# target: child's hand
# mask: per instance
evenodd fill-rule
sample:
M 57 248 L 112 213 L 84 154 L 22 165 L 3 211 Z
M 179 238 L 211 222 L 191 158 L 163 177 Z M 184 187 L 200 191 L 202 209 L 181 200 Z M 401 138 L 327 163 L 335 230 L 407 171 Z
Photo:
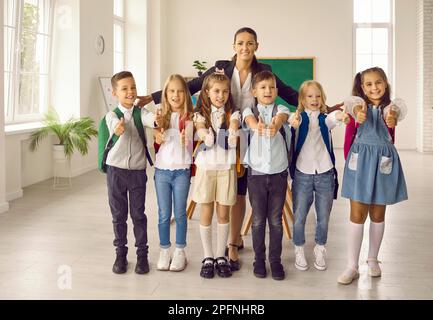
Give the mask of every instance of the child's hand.
M 342 122 L 347 125 L 350 121 L 350 117 L 349 116 L 346 112 L 344 108 L 343 107 L 343 111 L 337 111 L 336 115 L 336 119 Z
M 148 96 L 138 96 L 136 102 L 133 104 L 135 105 L 140 108 L 141 108 L 153 101 L 153 99 L 151 95 L 146 95 Z
M 165 142 L 165 135 L 163 127 L 161 130 L 154 130 L 155 142 L 160 145 Z
M 356 122 L 360 123 L 358 124 L 363 124 L 365 121 L 367 117 L 367 105 L 364 103 L 363 105 L 359 105 L 354 107 L 354 113 L 356 118 Z
M 295 129 L 297 129 L 299 127 L 301 120 L 301 118 L 299 110 L 296 110 L 295 114 L 291 120 L 290 122 L 290 126 L 294 128 Z
M 209 128 L 209 132 L 205 137 L 205 138 L 204 142 L 207 147 L 211 148 L 214 144 L 215 138 L 212 128 Z
M 182 146 L 186 146 L 186 138 L 185 129 L 183 129 L 180 134 L 180 142 Z
M 398 116 L 396 111 L 395 110 L 393 105 L 390 105 L 390 109 L 387 114 L 385 118 L 386 125 L 390 128 L 394 128 L 397 124 L 397 120 Z
M 237 130 L 234 130 L 230 128 L 229 130 L 228 141 L 229 148 L 236 148 L 237 144 Z
M 271 122 L 269 126 L 268 125 L 267 136 L 269 137 L 273 137 L 275 136 L 277 132 L 276 125 L 276 121 L 275 117 L 273 117 Z
M 114 132 L 117 136 L 121 136 L 124 133 L 125 129 L 125 125 L 124 118 L 122 117 L 116 126 L 114 130 Z
M 162 110 L 161 108 L 157 108 L 155 118 L 155 122 L 157 126 L 157 127 L 161 127 L 162 125 L 162 121 L 163 119 L 162 114 Z
M 266 127 L 266 126 L 263 122 L 261 116 L 259 116 L 259 120 L 257 126 L 257 131 L 259 135 L 260 136 L 261 136 L 265 135 Z

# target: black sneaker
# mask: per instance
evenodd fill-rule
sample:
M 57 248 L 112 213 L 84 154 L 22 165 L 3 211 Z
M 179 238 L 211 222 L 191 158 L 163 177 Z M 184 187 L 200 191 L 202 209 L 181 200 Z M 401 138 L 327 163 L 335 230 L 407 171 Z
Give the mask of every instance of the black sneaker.
M 147 256 L 138 256 L 137 259 L 137 261 L 135 269 L 135 273 L 140 274 L 145 274 L 149 272 L 150 270 Z
M 255 276 L 259 278 L 265 278 L 267 275 L 265 261 L 263 260 L 256 260 L 253 264 L 253 271 Z
M 221 277 L 228 277 L 232 276 L 232 274 L 230 266 L 225 257 L 219 257 L 215 259 L 215 268 L 217 272 L 217 274 Z
M 206 257 L 202 262 L 202 267 L 200 273 L 200 275 L 201 277 L 209 279 L 214 277 L 214 259 L 209 257 Z
M 112 268 L 113 273 L 120 274 L 126 273 L 127 269 L 128 262 L 125 255 L 118 255 L 117 254 L 116 259 Z
M 270 265 L 272 277 L 275 280 L 283 280 L 285 277 L 285 272 L 283 266 L 280 262 L 272 262 Z

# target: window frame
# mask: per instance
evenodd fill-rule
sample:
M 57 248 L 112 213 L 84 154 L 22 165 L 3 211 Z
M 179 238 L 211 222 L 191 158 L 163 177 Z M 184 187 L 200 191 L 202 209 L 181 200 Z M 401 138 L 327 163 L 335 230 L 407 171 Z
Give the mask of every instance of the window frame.
M 4 68 L 3 74 L 4 80 L 6 83 L 5 75 L 10 74 L 10 81 L 8 78 L 8 92 L 4 92 L 3 100 L 8 94 L 8 102 L 5 106 L 5 124 L 8 125 L 26 123 L 36 122 L 43 119 L 43 113 L 49 108 L 50 94 L 50 85 L 49 78 L 51 70 L 51 57 L 53 34 L 54 4 L 54 0 L 49 0 L 49 4 L 43 16 L 47 19 L 40 23 L 46 24 L 48 33 L 42 32 L 38 29 L 35 36 L 43 36 L 47 38 L 46 52 L 44 52 L 44 59 L 46 63 L 46 72 L 27 73 L 39 77 L 43 76 L 47 78 L 43 90 L 39 89 L 40 91 L 45 93 L 45 103 L 42 109 L 39 113 L 34 113 L 26 115 L 20 115 L 18 112 L 20 100 L 20 83 L 22 76 L 27 74 L 21 70 L 20 60 L 22 52 L 20 48 L 21 37 L 23 30 L 23 13 L 25 0 L 15 0 L 13 5 L 16 5 L 15 15 L 12 18 L 16 26 L 9 26 L 5 20 L 3 24 L 3 33 L 8 28 L 14 28 L 14 38 L 11 44 L 10 50 L 3 53 L 8 56 L 12 70 L 8 71 Z
M 114 73 L 121 71 L 122 70 L 116 70 L 116 54 L 121 54 L 122 56 L 122 68 L 120 69 L 124 69 L 126 60 L 125 57 L 126 56 L 125 49 L 125 33 L 126 35 L 125 28 L 126 23 L 125 20 L 125 1 L 121 0 L 123 16 L 119 16 L 115 14 L 114 10 L 115 8 L 115 0 L 113 3 L 113 69 Z M 121 28 L 121 36 L 122 34 L 121 45 L 122 51 L 116 51 L 116 36 L 115 27 L 117 26 Z
M 380 29 L 387 29 L 388 37 L 388 52 L 387 56 L 388 60 L 388 69 L 386 72 L 388 79 L 393 79 L 394 69 L 394 10 L 395 4 L 393 0 L 389 0 L 390 4 L 390 22 L 377 22 L 363 23 L 355 22 L 355 17 L 354 0 L 352 1 L 353 7 L 352 13 L 353 15 L 352 19 L 353 23 L 352 35 L 353 43 L 353 75 L 356 75 L 357 71 L 357 29 L 365 28 Z M 376 67 L 372 65 L 371 67 Z

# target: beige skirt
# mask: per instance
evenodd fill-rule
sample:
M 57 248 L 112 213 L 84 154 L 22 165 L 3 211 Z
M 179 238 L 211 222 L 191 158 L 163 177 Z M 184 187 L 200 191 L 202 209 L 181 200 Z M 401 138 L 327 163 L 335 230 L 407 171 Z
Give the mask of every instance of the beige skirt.
M 216 202 L 222 205 L 226 205 L 230 206 L 236 204 L 237 192 L 237 178 L 234 164 L 230 170 L 205 170 L 198 167 L 195 174 L 192 197 L 192 200 L 197 203 L 207 203 Z

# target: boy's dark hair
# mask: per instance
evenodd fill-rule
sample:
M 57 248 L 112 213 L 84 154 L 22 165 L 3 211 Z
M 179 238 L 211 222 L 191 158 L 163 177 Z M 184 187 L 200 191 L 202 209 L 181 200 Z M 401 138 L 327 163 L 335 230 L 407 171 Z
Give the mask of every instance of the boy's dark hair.
M 255 87 L 259 82 L 272 79 L 276 82 L 276 78 L 274 74 L 271 71 L 265 70 L 254 75 L 252 82 L 252 88 L 256 88 Z
M 134 78 L 131 72 L 127 71 L 122 71 L 112 76 L 111 81 L 112 88 L 115 89 L 117 85 L 117 82 L 123 79 L 128 78 Z

